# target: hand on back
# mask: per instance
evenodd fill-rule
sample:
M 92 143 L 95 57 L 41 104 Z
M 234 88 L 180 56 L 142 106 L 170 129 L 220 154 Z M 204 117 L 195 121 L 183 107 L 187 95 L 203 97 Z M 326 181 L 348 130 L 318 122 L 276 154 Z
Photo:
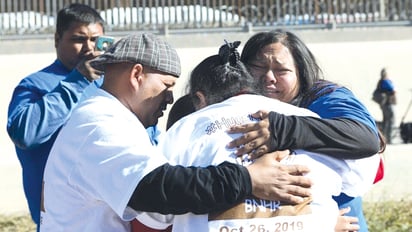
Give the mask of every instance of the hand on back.
M 299 165 L 282 165 L 276 160 L 278 156 L 273 153 L 269 153 L 260 157 L 259 159 L 255 160 L 253 164 L 249 165 L 247 168 L 250 174 L 253 190 L 252 194 L 258 198 L 276 201 L 280 201 L 295 204 L 302 202 L 304 197 L 308 197 L 311 196 L 310 188 L 312 184 L 311 180 L 303 175 L 310 171 L 307 166 Z
M 261 120 L 255 123 L 251 123 L 232 127 L 227 132 L 231 134 L 238 133 L 243 133 L 239 138 L 235 139 L 228 144 L 228 148 L 237 148 L 236 155 L 241 156 L 245 154 L 249 154 L 250 159 L 255 159 L 264 154 L 271 152 L 271 136 L 269 118 L 269 112 L 265 111 L 259 111 L 251 115 L 253 117 L 261 119 Z

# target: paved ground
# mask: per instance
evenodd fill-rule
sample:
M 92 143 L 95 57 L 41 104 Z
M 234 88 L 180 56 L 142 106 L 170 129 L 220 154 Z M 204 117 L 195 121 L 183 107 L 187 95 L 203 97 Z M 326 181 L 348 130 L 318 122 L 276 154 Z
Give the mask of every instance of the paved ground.
M 304 31 L 300 33 L 318 59 L 328 79 L 338 82 L 350 88 L 364 103 L 377 120 L 381 120 L 381 114 L 379 109 L 371 100 L 371 95 L 382 67 L 386 66 L 397 87 L 399 102 L 396 108 L 396 120 L 398 124 L 401 120 L 412 97 L 412 86 L 410 69 L 411 63 L 410 54 L 412 54 L 412 28 L 403 28 L 398 30 L 381 31 L 362 29 L 357 29 L 349 31 L 322 31 L 310 32 Z M 0 124 L 3 128 L 0 132 L 0 213 L 13 213 L 28 212 L 21 185 L 21 170 L 12 145 L 5 131 L 7 112 L 7 108 L 13 89 L 22 77 L 47 65 L 55 58 L 52 39 L 48 38 L 39 41 L 25 40 L 2 41 L 0 37 L 0 68 L 2 75 L 0 89 L 0 104 L 2 115 L 0 119 Z M 364 198 L 370 201 L 412 199 L 412 144 L 399 144 L 389 145 L 385 153 L 386 167 L 386 175 L 384 180 L 376 185 Z M 182 75 L 176 87 L 175 97 L 181 96 L 184 90 L 186 78 L 191 69 L 205 57 L 216 53 L 224 39 L 245 41 L 250 35 L 246 33 L 230 34 L 219 33 L 214 35 L 203 34 L 192 36 L 170 36 L 166 39 L 176 46 L 181 57 L 183 68 Z M 405 118 L 405 122 L 412 122 L 412 111 Z M 164 126 L 165 118 L 160 123 Z

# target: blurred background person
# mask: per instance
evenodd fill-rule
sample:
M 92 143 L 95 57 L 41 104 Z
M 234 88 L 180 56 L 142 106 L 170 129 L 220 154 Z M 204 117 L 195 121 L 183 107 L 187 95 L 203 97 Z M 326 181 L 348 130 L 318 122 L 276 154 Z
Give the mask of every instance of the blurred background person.
M 396 104 L 396 94 L 395 87 L 391 79 L 389 78 L 388 73 L 386 68 L 382 68 L 380 74 L 380 78 L 377 84 L 377 89 L 380 89 L 384 96 L 382 101 L 380 105 L 382 112 L 382 132 L 385 137 L 388 144 L 392 144 L 392 130 L 395 124 L 395 120 L 394 107 Z

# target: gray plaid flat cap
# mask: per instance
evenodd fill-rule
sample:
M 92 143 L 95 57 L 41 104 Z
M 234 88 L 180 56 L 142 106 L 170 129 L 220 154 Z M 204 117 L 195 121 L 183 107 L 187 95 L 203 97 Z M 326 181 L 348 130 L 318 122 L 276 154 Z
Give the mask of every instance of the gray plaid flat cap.
M 93 68 L 100 70 L 104 70 L 105 64 L 126 62 L 137 63 L 147 66 L 155 70 L 163 72 L 174 76 L 179 77 L 181 73 L 181 66 L 179 57 L 176 50 L 168 43 L 158 38 L 154 35 L 149 33 L 138 33 L 122 38 L 114 44 L 103 54 L 91 61 L 90 64 Z

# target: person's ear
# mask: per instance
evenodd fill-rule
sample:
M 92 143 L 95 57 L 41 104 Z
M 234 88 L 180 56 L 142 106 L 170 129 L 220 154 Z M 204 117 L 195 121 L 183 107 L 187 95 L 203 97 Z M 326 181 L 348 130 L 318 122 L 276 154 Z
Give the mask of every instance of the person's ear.
M 141 64 L 135 64 L 131 66 L 128 66 L 127 70 L 128 68 L 129 72 L 128 77 L 129 78 L 128 81 L 134 89 L 139 89 L 139 86 L 142 85 L 143 75 L 143 68 Z
M 140 81 L 143 75 L 143 66 L 140 64 L 136 64 L 134 65 L 133 65 L 131 73 L 132 74 L 132 78 L 136 78 L 137 81 Z
M 198 99 L 198 104 L 195 105 L 196 110 L 202 109 L 203 108 L 207 106 L 207 103 L 205 95 L 200 91 L 197 91 L 195 94 Z

